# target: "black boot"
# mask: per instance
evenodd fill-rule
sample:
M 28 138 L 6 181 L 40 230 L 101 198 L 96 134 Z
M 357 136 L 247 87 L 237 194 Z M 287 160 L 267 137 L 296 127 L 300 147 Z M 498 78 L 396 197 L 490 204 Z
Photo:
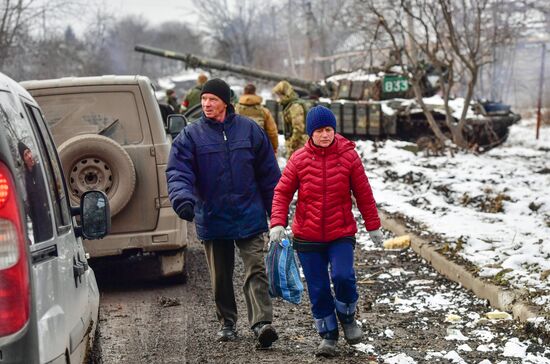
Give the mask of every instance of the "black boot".
M 338 336 L 338 329 L 320 334 L 322 339 L 315 353 L 316 356 L 320 356 L 330 358 L 336 356 L 336 351 Z
M 260 322 L 255 324 L 252 329 L 254 333 L 257 340 L 258 340 L 257 347 L 259 349 L 265 349 L 271 347 L 272 343 L 278 339 L 278 335 L 275 329 L 270 322 Z
M 234 322 L 225 320 L 221 328 L 218 332 L 217 334 L 219 342 L 220 341 L 224 341 L 222 342 L 235 340 L 237 336 L 236 326 Z
M 337 311 L 337 316 L 342 326 L 344 333 L 344 337 L 347 343 L 351 345 L 357 344 L 361 342 L 363 333 L 361 327 L 358 326 L 355 317 L 355 313 L 349 314 L 343 314 Z

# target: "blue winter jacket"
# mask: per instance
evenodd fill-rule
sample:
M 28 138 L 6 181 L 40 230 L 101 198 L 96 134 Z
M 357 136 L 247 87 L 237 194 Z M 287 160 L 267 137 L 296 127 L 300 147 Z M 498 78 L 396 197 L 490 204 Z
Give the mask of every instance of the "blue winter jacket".
M 191 202 L 195 208 L 195 220 L 198 238 L 202 240 L 225 239 L 242 239 L 251 237 L 267 231 L 267 216 L 270 216 L 274 189 L 281 175 L 270 143 L 264 131 L 253 121 L 245 117 L 235 114 L 231 108 L 223 123 L 209 119 L 203 115 L 200 120 L 189 125 L 175 138 L 171 149 L 166 172 L 167 177 L 169 197 L 175 211 L 179 210 L 185 202 Z

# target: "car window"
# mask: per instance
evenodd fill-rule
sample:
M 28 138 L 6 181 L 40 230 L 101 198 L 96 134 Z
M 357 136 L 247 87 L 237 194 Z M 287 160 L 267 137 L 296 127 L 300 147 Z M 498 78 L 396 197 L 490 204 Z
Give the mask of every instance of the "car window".
M 22 195 L 25 206 L 25 212 L 29 236 L 29 240 L 32 244 L 50 240 L 53 236 L 53 226 L 43 168 L 44 164 L 39 144 L 35 136 L 33 128 L 28 121 L 13 105 L 19 105 L 18 100 L 8 93 L 0 91 L 0 122 L 6 132 L 13 162 L 16 167 L 16 176 L 25 188 Z
M 39 144 L 44 145 L 46 150 L 44 151 L 47 156 L 45 163 L 46 173 L 48 177 L 49 186 L 51 195 L 54 196 L 53 201 L 56 223 L 58 234 L 67 231 L 66 227 L 69 226 L 71 217 L 67 197 L 63 183 L 63 178 L 59 160 L 54 146 L 50 139 L 50 136 L 45 124 L 44 120 L 39 109 L 29 104 L 25 104 L 30 117 L 34 122 L 36 126 L 40 129 L 40 133 L 35 133 L 41 136 L 39 139 Z
M 35 96 L 35 100 L 39 103 L 54 137 L 57 145 L 77 135 L 86 134 L 99 134 L 110 138 L 122 145 L 139 144 L 143 138 L 136 100 L 133 92 L 121 91 L 119 92 L 100 92 L 72 94 Z

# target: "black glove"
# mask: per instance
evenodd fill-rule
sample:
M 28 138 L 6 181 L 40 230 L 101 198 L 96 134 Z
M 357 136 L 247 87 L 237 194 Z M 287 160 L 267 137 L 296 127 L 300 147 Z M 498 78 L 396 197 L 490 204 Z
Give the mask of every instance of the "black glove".
M 187 221 L 192 222 L 195 215 L 194 212 L 194 208 L 191 202 L 185 202 L 176 212 L 178 216 L 182 219 Z

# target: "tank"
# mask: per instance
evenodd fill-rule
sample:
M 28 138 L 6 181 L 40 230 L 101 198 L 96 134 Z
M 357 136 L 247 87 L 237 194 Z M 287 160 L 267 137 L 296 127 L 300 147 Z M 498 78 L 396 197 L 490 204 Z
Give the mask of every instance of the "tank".
M 323 104 L 334 112 L 337 122 L 337 132 L 351 139 L 371 139 L 378 140 L 388 138 L 417 142 L 420 148 L 436 149 L 437 142 L 422 110 L 416 102 L 408 81 L 399 67 L 391 66 L 332 75 L 321 81 L 314 82 L 271 72 L 233 64 L 219 60 L 141 45 L 135 45 L 135 51 L 147 54 L 183 61 L 187 67 L 219 70 L 250 78 L 273 82 L 288 81 L 300 95 L 308 99 L 308 104 Z M 478 151 L 486 151 L 504 142 L 508 135 L 510 126 L 520 120 L 520 116 L 512 111 L 509 106 L 497 102 L 481 101 L 473 101 L 468 111 L 466 129 L 464 133 L 470 147 Z M 421 84 L 424 100 L 444 133 L 448 133 L 442 99 L 437 95 L 438 89 L 434 76 L 430 76 L 429 69 Z M 266 100 L 266 105 L 277 119 L 279 130 L 283 130 L 282 125 L 282 111 L 275 100 Z M 460 99 L 451 101 L 456 115 L 461 111 Z M 200 114 L 200 107 L 186 113 L 191 119 Z

